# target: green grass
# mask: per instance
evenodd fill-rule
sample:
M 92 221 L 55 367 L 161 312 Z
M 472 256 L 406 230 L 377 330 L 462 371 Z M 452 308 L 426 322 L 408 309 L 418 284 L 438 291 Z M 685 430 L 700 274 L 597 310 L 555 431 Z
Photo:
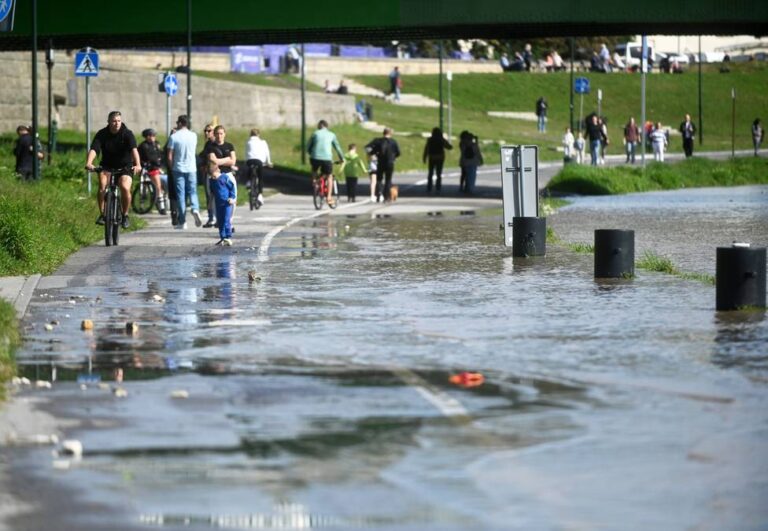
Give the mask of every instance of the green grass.
M 567 165 L 547 184 L 546 191 L 559 193 L 590 195 L 606 195 L 697 187 L 726 186 L 734 186 L 756 184 L 768 184 L 768 159 L 749 157 L 720 161 L 694 157 L 675 164 L 649 163 L 644 171 L 640 166 L 597 167 L 589 166 Z
M 0 299 L 0 399 L 3 399 L 5 395 L 5 383 L 14 375 L 15 371 L 14 350 L 20 343 L 20 336 L 14 308 L 10 303 Z
M 287 74 L 278 75 L 252 74 L 233 72 L 200 71 L 196 70 L 193 75 L 214 79 L 240 82 L 275 88 L 282 88 L 296 90 L 300 90 L 301 86 L 301 80 L 298 76 Z M 306 90 L 312 92 L 323 92 L 324 88 L 306 80 Z
M 679 270 L 668 257 L 660 256 L 651 251 L 645 251 L 642 257 L 636 261 L 636 267 L 641 269 L 673 275 L 684 279 L 700 281 L 712 285 L 716 284 L 713 276 L 701 273 L 684 272 Z

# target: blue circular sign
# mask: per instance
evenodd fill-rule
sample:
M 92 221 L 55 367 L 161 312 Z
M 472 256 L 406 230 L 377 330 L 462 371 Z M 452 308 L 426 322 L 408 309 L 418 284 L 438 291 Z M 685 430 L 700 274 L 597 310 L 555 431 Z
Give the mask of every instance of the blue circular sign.
M 0 22 L 3 22 L 8 16 L 11 12 L 13 5 L 13 0 L 8 0 L 6 1 L 0 1 Z
M 165 91 L 169 96 L 174 96 L 178 91 L 178 81 L 175 75 L 169 72 L 165 77 L 164 81 L 164 85 Z

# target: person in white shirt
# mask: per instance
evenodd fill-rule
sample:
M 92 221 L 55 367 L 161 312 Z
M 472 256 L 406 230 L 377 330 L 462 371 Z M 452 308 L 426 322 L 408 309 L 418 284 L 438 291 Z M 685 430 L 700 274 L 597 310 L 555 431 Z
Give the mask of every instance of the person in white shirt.
M 249 138 L 246 145 L 246 157 L 250 180 L 256 178 L 257 186 L 257 201 L 260 206 L 264 204 L 263 193 L 263 166 L 272 167 L 272 163 L 268 143 L 260 137 L 260 133 L 259 129 L 255 128 L 251 130 Z
M 564 149 L 564 158 L 566 162 L 570 162 L 573 156 L 574 152 L 574 143 L 575 139 L 570 127 L 566 127 L 562 142 Z
M 664 155 L 668 142 L 666 133 L 662 130 L 662 126 L 661 122 L 657 122 L 654 130 L 650 135 L 654 153 L 654 160 L 660 162 L 664 162 Z
M 576 152 L 577 164 L 583 164 L 584 158 L 584 152 L 586 143 L 581 131 L 579 131 L 574 143 L 575 150 Z

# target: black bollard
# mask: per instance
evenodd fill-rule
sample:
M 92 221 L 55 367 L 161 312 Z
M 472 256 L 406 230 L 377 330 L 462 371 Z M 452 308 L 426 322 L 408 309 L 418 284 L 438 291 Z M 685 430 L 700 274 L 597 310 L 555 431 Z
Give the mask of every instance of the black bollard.
M 546 218 L 540 217 L 513 217 L 512 231 L 513 237 L 512 253 L 514 257 L 544 256 L 546 252 Z
M 634 276 L 634 230 L 599 229 L 594 232 L 594 278 L 625 278 Z
M 746 244 L 735 244 L 731 247 L 717 247 L 716 252 L 716 311 L 723 311 L 734 310 L 746 307 L 766 308 L 766 248 L 753 248 Z

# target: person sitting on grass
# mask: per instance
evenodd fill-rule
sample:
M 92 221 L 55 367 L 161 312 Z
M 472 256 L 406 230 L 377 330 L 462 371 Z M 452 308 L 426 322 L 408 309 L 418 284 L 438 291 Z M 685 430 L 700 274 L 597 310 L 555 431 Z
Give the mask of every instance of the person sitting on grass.
M 232 246 L 232 228 L 231 219 L 234 206 L 236 199 L 236 186 L 233 181 L 227 175 L 222 173 L 219 167 L 215 162 L 211 161 L 208 165 L 208 173 L 211 179 L 211 190 L 215 203 L 220 239 L 217 245 Z

